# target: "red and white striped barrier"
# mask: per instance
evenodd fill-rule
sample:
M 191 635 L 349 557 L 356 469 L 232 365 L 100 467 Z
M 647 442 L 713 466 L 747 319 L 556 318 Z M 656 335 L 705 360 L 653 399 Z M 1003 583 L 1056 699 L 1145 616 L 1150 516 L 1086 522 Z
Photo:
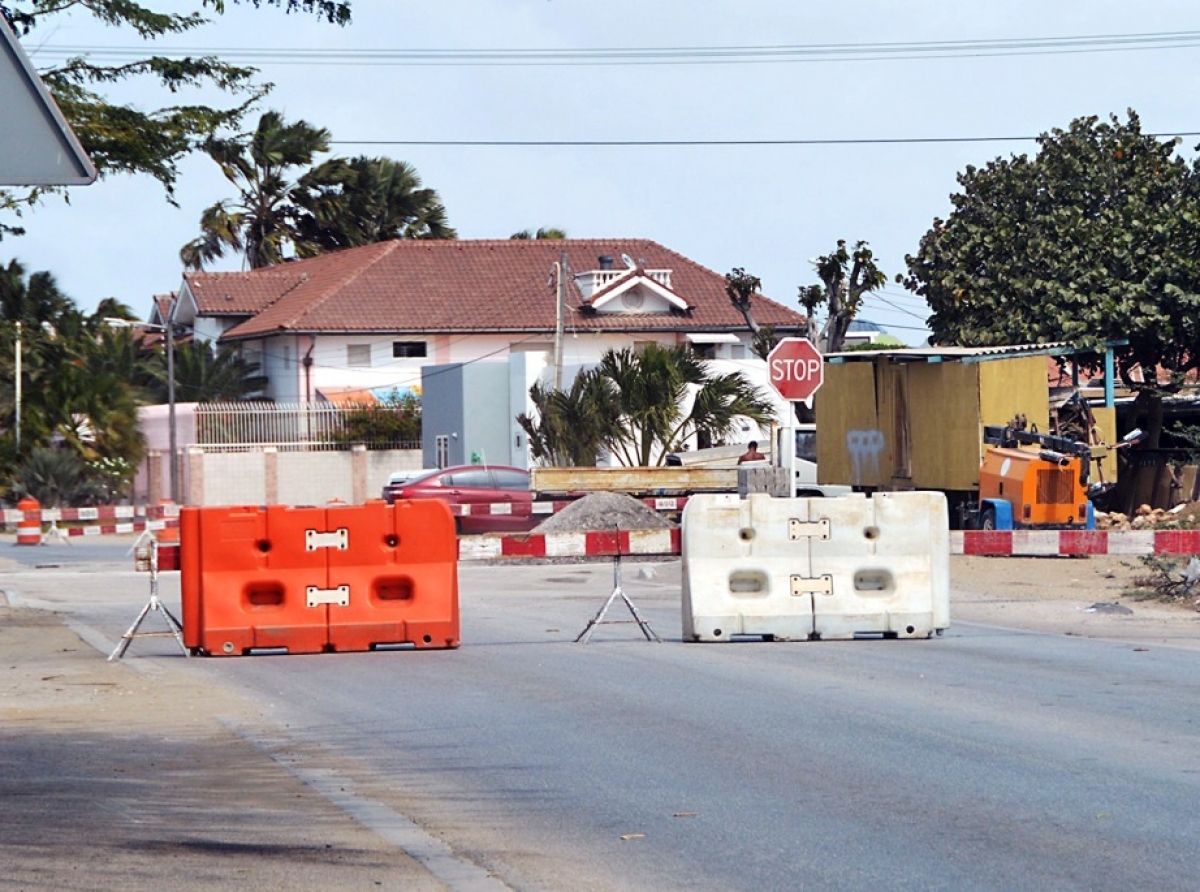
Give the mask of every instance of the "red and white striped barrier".
M 69 537 L 82 537 L 140 532 L 148 530 L 155 531 L 170 528 L 177 528 L 179 524 L 177 519 L 167 520 L 156 520 L 137 521 L 121 523 L 94 525 L 83 527 L 59 527 L 55 525 L 52 531 L 42 535 L 61 535 Z
M 1057 556 L 1177 554 L 1182 555 L 1200 555 L 1200 531 L 1159 530 L 1135 531 L 1035 530 L 1015 531 L 950 531 L 950 553 L 955 555 L 1044 557 Z M 679 529 L 472 536 L 461 537 L 459 541 L 459 559 L 464 561 L 509 558 L 600 557 L 623 555 L 647 555 L 672 556 L 681 554 Z
M 479 560 L 503 558 L 603 557 L 621 555 L 654 555 L 667 556 L 680 554 L 680 529 L 669 529 L 550 533 L 544 534 L 511 534 L 500 536 L 468 536 L 459 538 L 459 560 Z
M 179 506 L 173 503 L 147 506 L 100 506 L 69 508 L 42 508 L 26 511 L 19 509 L 4 509 L 2 513 L 3 524 L 6 529 L 10 527 L 16 528 L 25 520 L 51 524 L 49 535 L 70 537 L 106 535 L 158 530 L 178 526 Z M 108 523 L 90 523 L 86 526 L 70 527 L 59 527 L 59 522 L 90 522 L 95 521 L 112 521 Z
M 523 504 L 511 502 L 480 504 L 454 504 L 449 506 L 453 514 L 460 516 L 498 515 L 515 516 L 547 516 L 557 513 L 577 500 L 566 500 L 546 500 L 529 502 L 527 507 Z M 681 511 L 687 502 L 687 497 L 650 497 L 637 500 L 656 511 Z
M 951 554 L 990 556 L 1033 556 L 1146 555 L 1155 554 L 1200 555 L 1200 530 L 1148 530 L 1126 531 L 1070 530 L 1018 530 L 1014 531 L 951 531 Z

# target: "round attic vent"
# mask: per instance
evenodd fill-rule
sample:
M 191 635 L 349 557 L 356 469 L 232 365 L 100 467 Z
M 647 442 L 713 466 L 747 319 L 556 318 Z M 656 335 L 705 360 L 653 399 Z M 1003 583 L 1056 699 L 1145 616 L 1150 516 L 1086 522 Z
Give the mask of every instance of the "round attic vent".
M 644 297 L 641 291 L 636 289 L 625 293 L 622 297 L 622 302 L 624 307 L 631 310 L 639 309 L 643 305 Z

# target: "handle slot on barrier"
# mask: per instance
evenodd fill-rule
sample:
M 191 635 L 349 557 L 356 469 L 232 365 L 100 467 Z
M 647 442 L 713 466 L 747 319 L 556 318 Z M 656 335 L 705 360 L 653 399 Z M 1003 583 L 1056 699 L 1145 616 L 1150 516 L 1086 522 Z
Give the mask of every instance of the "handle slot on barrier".
M 315 586 L 307 586 L 306 591 L 306 603 L 309 608 L 326 605 L 332 605 L 344 607 L 349 606 L 350 600 L 350 587 L 345 584 L 333 589 L 322 589 Z
M 826 541 L 830 539 L 830 522 L 827 517 L 816 521 L 801 521 L 792 517 L 788 522 L 788 537 L 791 542 L 804 538 L 818 538 Z
M 791 596 L 802 596 L 819 594 L 833 595 L 832 575 L 827 575 L 811 578 L 794 575 L 790 577 Z
M 328 532 L 321 532 L 311 529 L 305 531 L 305 552 L 311 552 L 321 548 L 335 548 L 341 551 L 348 550 L 348 528 L 342 528 Z

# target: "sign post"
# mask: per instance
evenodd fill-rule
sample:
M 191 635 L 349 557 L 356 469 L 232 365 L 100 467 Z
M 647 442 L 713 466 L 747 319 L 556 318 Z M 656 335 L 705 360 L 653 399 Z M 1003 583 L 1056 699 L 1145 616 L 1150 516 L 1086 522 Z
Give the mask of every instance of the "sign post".
M 789 403 L 808 400 L 823 383 L 823 358 L 811 341 L 805 338 L 784 338 L 772 349 L 767 358 L 769 382 Z M 797 475 L 797 468 L 795 440 L 796 436 L 794 418 L 789 418 L 779 435 L 776 464 L 786 469 L 793 486 Z

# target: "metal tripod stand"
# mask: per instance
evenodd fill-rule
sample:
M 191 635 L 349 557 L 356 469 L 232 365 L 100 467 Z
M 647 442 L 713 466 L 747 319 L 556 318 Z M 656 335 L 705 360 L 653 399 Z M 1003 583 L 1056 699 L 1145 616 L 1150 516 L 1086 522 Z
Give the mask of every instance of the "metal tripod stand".
M 617 553 L 614 557 L 613 570 L 614 587 L 606 602 L 595 616 L 587 624 L 574 641 L 587 643 L 596 626 L 604 624 L 621 624 L 636 623 L 639 627 L 647 640 L 661 642 L 661 638 L 654 631 L 647 620 L 642 618 L 634 604 L 624 592 L 621 581 L 621 555 L 618 536 L 618 546 Z M 628 620 L 608 620 L 603 618 L 618 596 L 620 597 L 628 609 L 633 618 Z
M 134 550 L 139 556 L 140 565 L 142 549 L 147 549 L 150 578 L 150 598 L 108 658 L 109 661 L 120 659 L 125 653 L 133 639 L 137 637 L 162 637 L 172 635 L 185 655 L 190 657 L 190 653 L 183 641 L 181 623 L 160 600 L 158 594 L 158 542 L 150 535 L 148 547 L 135 542 Z M 156 611 L 161 613 L 169 630 L 165 632 L 140 632 L 139 628 L 148 615 Z

